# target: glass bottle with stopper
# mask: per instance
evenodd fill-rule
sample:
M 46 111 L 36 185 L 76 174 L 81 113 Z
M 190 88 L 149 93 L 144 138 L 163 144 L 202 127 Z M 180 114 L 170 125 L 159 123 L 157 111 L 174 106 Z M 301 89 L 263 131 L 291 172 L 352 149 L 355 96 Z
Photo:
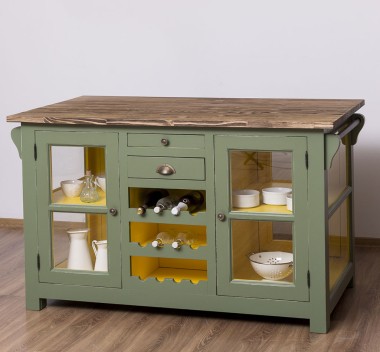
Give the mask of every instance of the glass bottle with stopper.
M 184 245 L 192 246 L 193 245 L 198 245 L 198 242 L 193 234 L 189 232 L 179 232 L 175 238 L 175 241 L 172 242 L 172 247 L 175 249 L 179 249 Z
M 86 170 L 85 181 L 85 185 L 80 195 L 80 198 L 82 202 L 84 202 L 88 203 L 95 202 L 99 200 L 99 196 L 97 190 L 96 191 L 96 186 L 93 180 L 94 175 L 92 175 L 90 170 Z
M 173 243 L 175 236 L 173 231 L 165 231 L 157 234 L 156 238 L 151 243 L 153 247 L 158 248 L 156 247 L 160 248 L 164 246 L 165 244 L 169 244 Z
M 145 214 L 147 209 L 155 206 L 158 200 L 165 197 L 169 195 L 168 191 L 166 190 L 162 190 L 158 189 L 160 190 L 153 190 L 148 193 L 144 198 L 143 204 L 139 206 L 137 210 L 137 214 L 141 215 Z
M 154 212 L 157 214 L 161 213 L 165 210 L 171 210 L 177 203 L 178 205 L 178 198 L 174 196 L 168 196 L 158 200 L 154 209 Z
M 181 211 L 188 211 L 191 213 L 193 213 L 199 210 L 202 206 L 204 202 L 204 197 L 202 193 L 198 191 L 193 191 L 180 198 L 180 202 L 176 206 L 172 208 L 171 213 L 176 216 L 180 214 Z

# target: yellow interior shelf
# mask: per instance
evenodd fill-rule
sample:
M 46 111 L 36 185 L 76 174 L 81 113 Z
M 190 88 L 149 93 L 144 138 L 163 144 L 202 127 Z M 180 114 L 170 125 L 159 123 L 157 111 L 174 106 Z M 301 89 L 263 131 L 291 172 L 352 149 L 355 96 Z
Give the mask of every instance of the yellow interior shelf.
M 166 258 L 145 257 L 133 256 L 131 258 L 131 275 L 139 277 L 142 281 L 150 278 L 154 278 L 161 282 L 167 279 L 171 279 L 179 283 L 183 280 L 189 280 L 196 285 L 200 281 L 207 281 L 207 261 L 205 260 L 182 259 Z
M 99 200 L 95 202 L 90 203 L 86 203 L 81 201 L 79 196 L 70 198 L 65 196 L 63 193 L 61 188 L 58 188 L 52 191 L 52 203 L 55 204 L 76 205 L 97 206 L 106 206 L 106 193 L 99 188 L 98 187 L 97 191 L 99 195 Z
M 232 210 L 234 212 L 241 212 L 260 213 L 273 213 L 288 214 L 293 214 L 293 212 L 288 210 L 286 205 L 274 205 L 262 204 L 258 206 L 250 208 L 239 208 L 233 207 Z
M 201 281 L 207 281 L 207 271 L 201 270 L 184 269 L 172 268 L 158 268 L 146 276 L 139 276 L 141 280 L 145 280 L 150 277 L 156 279 L 161 282 L 167 279 L 172 279 L 176 282 L 180 283 L 183 280 L 190 280 L 193 284 L 197 284 Z

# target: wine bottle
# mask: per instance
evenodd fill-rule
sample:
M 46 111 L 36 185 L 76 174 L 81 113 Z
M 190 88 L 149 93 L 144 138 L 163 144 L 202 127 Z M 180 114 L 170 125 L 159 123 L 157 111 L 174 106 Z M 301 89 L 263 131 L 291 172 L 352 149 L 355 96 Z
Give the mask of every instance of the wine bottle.
M 161 190 L 153 190 L 148 193 L 145 197 L 142 205 L 139 206 L 137 210 L 137 214 L 141 215 L 145 214 L 147 209 L 151 207 L 155 206 L 158 200 L 169 195 L 168 191 L 167 190 L 163 190 L 159 189 Z
M 162 212 L 167 209 L 169 210 L 173 208 L 178 202 L 178 198 L 172 196 L 168 196 L 158 200 L 154 209 L 154 211 L 157 215 L 158 214 Z
M 193 234 L 189 232 L 181 232 L 177 234 L 177 235 L 174 242 L 172 242 L 172 247 L 175 249 L 180 249 L 183 245 L 187 245 L 190 246 L 194 244 L 198 244 L 198 243 L 195 238 L 194 234 Z
M 169 244 L 173 242 L 174 238 L 174 233 L 170 231 L 168 232 L 162 232 L 158 233 L 155 239 L 151 243 L 153 247 L 158 248 L 156 247 L 160 248 L 164 246 L 165 244 Z
M 204 198 L 202 193 L 198 191 L 191 191 L 191 192 L 182 197 L 177 205 L 178 206 L 173 207 L 171 211 L 173 215 L 179 215 L 181 211 L 186 210 L 187 210 L 191 213 L 193 213 L 200 209 L 204 202 Z

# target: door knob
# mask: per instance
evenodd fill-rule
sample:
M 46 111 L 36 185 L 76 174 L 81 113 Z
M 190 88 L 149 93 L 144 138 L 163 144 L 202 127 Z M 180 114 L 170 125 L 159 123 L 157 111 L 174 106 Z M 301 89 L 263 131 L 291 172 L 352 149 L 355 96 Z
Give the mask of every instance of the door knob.
M 225 214 L 221 213 L 219 213 L 218 212 L 217 217 L 219 221 L 224 221 L 226 217 Z
M 112 207 L 109 211 L 112 216 L 116 216 L 118 213 L 117 209 L 113 208 Z

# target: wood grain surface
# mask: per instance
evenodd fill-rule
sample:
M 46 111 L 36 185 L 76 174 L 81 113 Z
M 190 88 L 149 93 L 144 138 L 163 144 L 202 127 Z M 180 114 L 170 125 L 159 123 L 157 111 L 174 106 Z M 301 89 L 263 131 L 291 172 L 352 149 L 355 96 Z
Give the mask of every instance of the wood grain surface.
M 309 325 L 307 320 L 272 317 L 246 316 L 235 314 L 207 313 L 165 309 L 142 308 L 114 305 L 69 302 L 49 300 L 47 308 L 39 312 L 25 311 L 24 282 L 23 237 L 21 228 L 12 228 L 0 227 L 0 352 L 25 351 L 54 352 L 100 351 L 105 352 L 193 352 L 197 351 L 212 352 L 250 352 L 254 351 L 267 352 L 330 352 L 334 351 L 355 352 L 379 352 L 380 341 L 380 247 L 360 246 L 355 247 L 357 280 L 355 288 L 347 290 L 338 304 L 332 315 L 331 328 L 329 334 L 315 334 L 309 332 Z
M 233 98 L 169 98 L 147 97 L 97 96 L 84 96 L 39 108 L 6 117 L 8 122 L 15 122 L 45 124 L 62 124 L 128 126 L 159 126 L 231 128 L 252 128 L 321 129 L 327 132 L 339 127 L 355 112 L 364 105 L 364 100 L 342 99 L 338 100 L 318 99 L 267 99 Z

